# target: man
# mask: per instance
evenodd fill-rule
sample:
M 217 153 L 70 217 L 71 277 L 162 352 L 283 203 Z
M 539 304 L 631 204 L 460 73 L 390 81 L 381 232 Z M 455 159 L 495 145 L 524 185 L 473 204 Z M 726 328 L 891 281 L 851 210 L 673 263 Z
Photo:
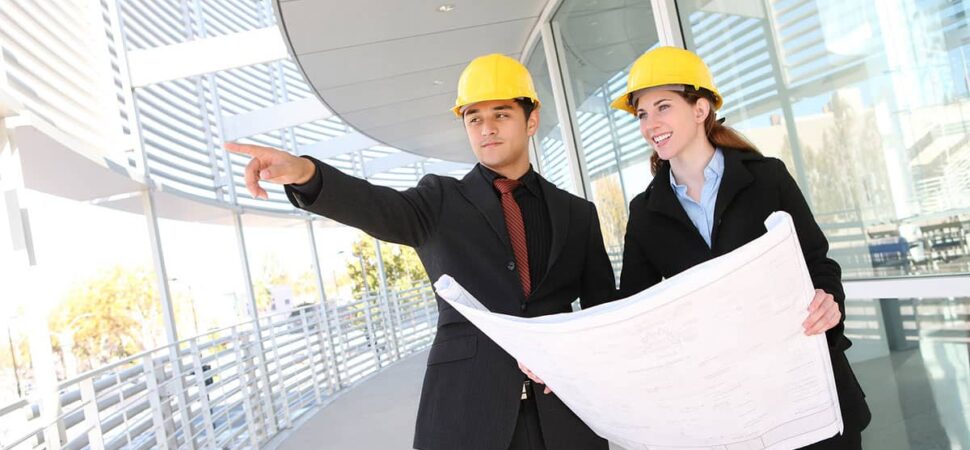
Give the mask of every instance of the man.
M 424 176 L 416 187 L 400 192 L 351 177 L 322 162 L 263 147 L 227 144 L 227 149 L 254 157 L 246 169 L 247 186 L 254 196 L 267 197 L 257 180 L 283 184 L 293 205 L 360 229 L 382 240 L 414 246 L 431 280 L 449 273 L 491 311 L 516 316 L 533 317 L 570 311 L 570 303 L 578 297 L 585 308 L 609 300 L 614 288 L 613 273 L 605 250 L 594 205 L 559 189 L 535 173 L 528 162 L 528 141 L 538 128 L 540 106 L 528 70 L 515 59 L 495 54 L 474 59 L 461 75 L 454 114 L 463 120 L 471 147 L 480 163 L 460 180 L 433 175 Z M 429 354 L 417 419 L 414 448 L 429 450 L 475 449 L 490 450 L 521 449 L 607 449 L 606 445 L 549 390 L 530 382 L 515 360 L 439 297 L 439 316 L 436 336 Z

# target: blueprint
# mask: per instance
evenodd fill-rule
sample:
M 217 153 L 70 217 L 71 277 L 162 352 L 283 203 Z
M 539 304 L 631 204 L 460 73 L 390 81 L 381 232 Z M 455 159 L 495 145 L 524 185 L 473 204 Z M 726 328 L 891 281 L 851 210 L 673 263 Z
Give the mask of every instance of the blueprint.
M 446 274 L 434 284 L 439 295 L 493 340 L 547 383 L 548 387 L 598 434 L 630 450 L 689 449 L 735 450 L 799 448 L 842 432 L 842 422 L 825 335 L 805 336 L 802 328 L 814 291 L 789 214 L 777 211 L 766 220 L 767 234 L 733 252 L 694 267 L 634 296 L 582 311 L 534 318 L 523 318 L 492 313 Z

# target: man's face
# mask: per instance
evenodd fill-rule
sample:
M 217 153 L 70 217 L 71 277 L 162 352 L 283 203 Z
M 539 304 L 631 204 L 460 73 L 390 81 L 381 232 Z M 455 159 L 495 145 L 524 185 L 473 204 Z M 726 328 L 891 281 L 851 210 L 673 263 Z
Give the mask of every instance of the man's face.
M 466 109 L 463 116 L 464 125 L 471 147 L 479 162 L 495 171 L 528 160 L 528 139 L 536 133 L 538 122 L 538 114 L 535 110 L 526 120 L 522 107 L 513 100 L 494 100 L 471 104 Z

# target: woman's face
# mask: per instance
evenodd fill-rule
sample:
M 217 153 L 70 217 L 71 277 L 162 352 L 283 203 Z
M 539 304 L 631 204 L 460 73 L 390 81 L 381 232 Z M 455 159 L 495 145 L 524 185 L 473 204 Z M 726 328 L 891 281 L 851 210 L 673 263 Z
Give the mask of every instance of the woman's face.
M 695 143 L 697 139 L 706 139 L 703 125 L 711 105 L 703 98 L 692 105 L 676 91 L 658 90 L 647 90 L 637 96 L 635 105 L 641 133 L 644 138 L 655 150 L 661 159 L 670 160 Z

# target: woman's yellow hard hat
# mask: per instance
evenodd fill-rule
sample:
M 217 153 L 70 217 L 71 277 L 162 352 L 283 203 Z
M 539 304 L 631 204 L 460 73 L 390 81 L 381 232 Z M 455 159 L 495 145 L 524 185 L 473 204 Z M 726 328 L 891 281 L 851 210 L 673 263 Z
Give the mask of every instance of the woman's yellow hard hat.
M 692 52 L 687 50 L 675 47 L 659 47 L 643 53 L 632 65 L 628 78 L 626 91 L 610 104 L 613 108 L 629 112 L 636 115 L 635 109 L 631 102 L 631 95 L 640 90 L 655 87 L 669 85 L 683 85 L 690 86 L 696 89 L 705 89 L 714 94 L 714 110 L 719 109 L 723 105 L 723 100 L 713 81 L 710 71 L 702 59 Z
M 530 74 L 525 66 L 513 58 L 500 54 L 490 54 L 476 58 L 469 63 L 460 76 L 455 104 L 452 110 L 456 116 L 461 117 L 463 108 L 468 105 L 479 102 L 493 100 L 508 100 L 520 98 L 529 98 L 535 103 L 535 109 L 539 109 L 540 103 Z

